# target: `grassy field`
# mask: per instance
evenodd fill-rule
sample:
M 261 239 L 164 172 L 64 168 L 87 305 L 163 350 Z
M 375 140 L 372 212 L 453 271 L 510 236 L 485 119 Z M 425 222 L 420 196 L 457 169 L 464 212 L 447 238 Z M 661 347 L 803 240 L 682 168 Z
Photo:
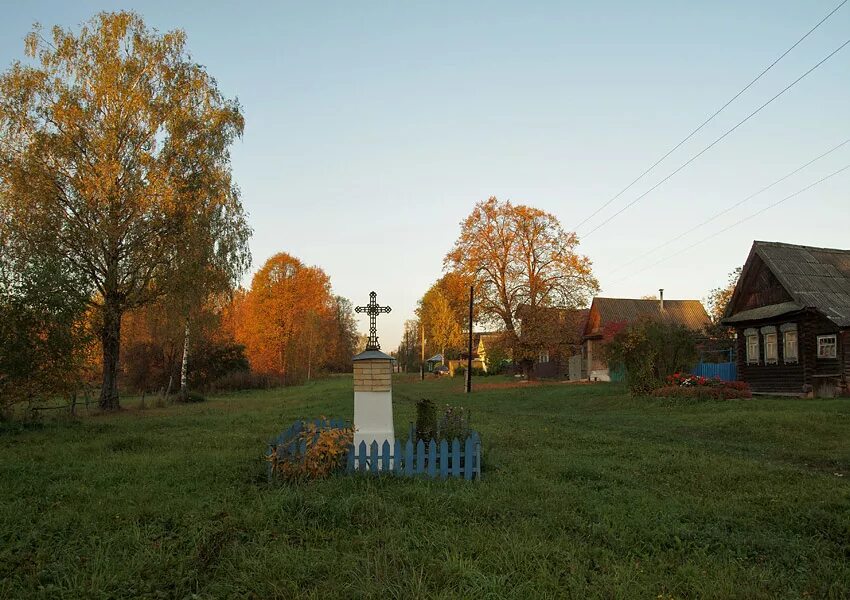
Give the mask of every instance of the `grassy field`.
M 478 391 L 468 398 L 461 393 L 461 381 L 395 382 L 396 429 L 404 435 L 418 397 L 468 406 L 485 447 L 484 480 L 477 482 L 341 477 L 300 487 L 266 485 L 262 457 L 267 440 L 300 416 L 353 416 L 351 378 L 338 377 L 291 389 L 244 393 L 213 398 L 203 404 L 139 410 L 128 400 L 122 414 L 0 429 L 0 597 L 317 598 L 397 597 L 816 598 L 850 596 L 850 401 L 759 399 L 674 406 L 659 400 L 632 400 L 617 385 L 512 385 L 495 378 L 477 380 Z

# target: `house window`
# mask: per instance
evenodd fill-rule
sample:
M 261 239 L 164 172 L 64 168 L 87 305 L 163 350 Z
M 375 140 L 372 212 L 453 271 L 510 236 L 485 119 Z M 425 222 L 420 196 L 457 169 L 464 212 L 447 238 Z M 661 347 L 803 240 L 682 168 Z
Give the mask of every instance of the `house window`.
M 759 337 L 758 332 L 754 329 L 745 330 L 746 350 L 747 364 L 759 364 L 759 354 L 760 350 L 759 345 Z
M 765 357 L 765 363 L 770 364 L 776 364 L 778 360 L 777 339 L 777 333 L 767 333 L 764 335 Z
M 549 361 L 549 354 L 547 350 L 545 350 L 540 352 L 538 362 L 541 363 L 548 363 Z
M 817 357 L 820 359 L 833 359 L 837 357 L 837 343 L 835 335 L 824 335 L 817 337 Z
M 784 348 L 783 354 L 785 363 L 798 363 L 798 334 L 796 330 L 784 331 Z

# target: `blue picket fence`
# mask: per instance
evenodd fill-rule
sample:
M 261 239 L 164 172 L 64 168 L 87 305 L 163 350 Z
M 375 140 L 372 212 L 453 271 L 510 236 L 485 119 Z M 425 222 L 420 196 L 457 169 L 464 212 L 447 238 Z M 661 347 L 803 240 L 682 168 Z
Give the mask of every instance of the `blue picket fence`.
M 737 377 L 737 372 L 736 363 L 732 362 L 716 363 L 712 363 L 700 362 L 692 371 L 693 374 L 710 378 L 718 378 L 724 381 L 736 381 Z
M 375 440 L 368 446 L 363 440 L 356 449 L 353 444 L 349 450 L 347 468 L 348 473 L 391 473 L 403 476 L 423 475 L 428 477 L 445 479 L 449 477 L 462 478 L 468 480 L 481 478 L 481 447 L 480 438 L 477 432 L 473 432 L 463 443 L 456 438 L 450 442 L 443 440 L 438 443 L 432 438 L 427 444 L 421 439 L 414 445 L 410 439 L 404 444 L 398 439 L 392 447 L 387 440 L 380 447 Z

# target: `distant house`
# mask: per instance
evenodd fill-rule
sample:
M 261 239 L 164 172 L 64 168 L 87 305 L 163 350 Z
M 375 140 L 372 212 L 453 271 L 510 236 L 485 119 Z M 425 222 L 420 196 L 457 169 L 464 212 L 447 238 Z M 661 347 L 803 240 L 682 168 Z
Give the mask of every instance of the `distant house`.
M 501 332 L 473 332 L 473 340 L 472 367 L 487 372 L 487 358 L 488 350 L 498 343 L 502 336 Z M 447 361 L 451 373 L 454 374 L 454 371 L 458 366 L 466 368 L 467 362 L 468 332 L 463 332 L 463 348 L 460 354 L 460 358 Z
M 548 331 L 533 334 L 535 338 L 547 340 L 534 350 L 535 354 L 531 363 L 531 375 L 540 378 L 567 377 L 569 373 L 570 359 L 581 353 L 582 336 L 589 311 L 588 309 L 570 309 L 554 307 L 531 307 L 523 304 L 515 311 L 521 328 L 534 327 L 534 320 L 539 314 L 544 316 L 541 322 Z
M 832 397 L 847 389 L 847 382 L 850 375 L 850 250 L 819 248 L 772 242 L 755 241 L 726 310 L 723 323 L 735 328 L 737 333 L 738 379 L 747 382 L 755 392 L 787 394 L 811 393 L 823 397 Z
M 656 318 L 680 324 L 694 331 L 703 331 L 710 323 L 710 319 L 700 300 L 664 300 L 662 289 L 660 299 L 632 299 L 596 297 L 593 301 L 584 327 L 582 349 L 583 364 L 582 369 L 584 375 L 591 380 L 611 381 L 612 375 L 604 355 L 603 347 L 616 333 L 629 324 L 644 318 Z

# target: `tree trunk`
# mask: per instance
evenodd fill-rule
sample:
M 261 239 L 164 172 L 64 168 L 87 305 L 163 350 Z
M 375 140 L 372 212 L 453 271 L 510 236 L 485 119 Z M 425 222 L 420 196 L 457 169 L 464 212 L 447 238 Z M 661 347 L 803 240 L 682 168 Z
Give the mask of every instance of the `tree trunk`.
M 118 410 L 119 406 L 118 384 L 118 374 L 120 346 L 121 310 L 117 302 L 107 296 L 103 308 L 103 326 L 101 333 L 102 354 L 103 358 L 102 385 L 99 403 L 99 407 L 104 410 Z
M 187 374 L 188 376 L 188 362 L 189 352 L 190 330 L 189 321 L 187 317 L 184 334 L 184 346 L 182 355 L 181 372 L 180 395 L 181 401 L 186 402 L 188 391 Z

